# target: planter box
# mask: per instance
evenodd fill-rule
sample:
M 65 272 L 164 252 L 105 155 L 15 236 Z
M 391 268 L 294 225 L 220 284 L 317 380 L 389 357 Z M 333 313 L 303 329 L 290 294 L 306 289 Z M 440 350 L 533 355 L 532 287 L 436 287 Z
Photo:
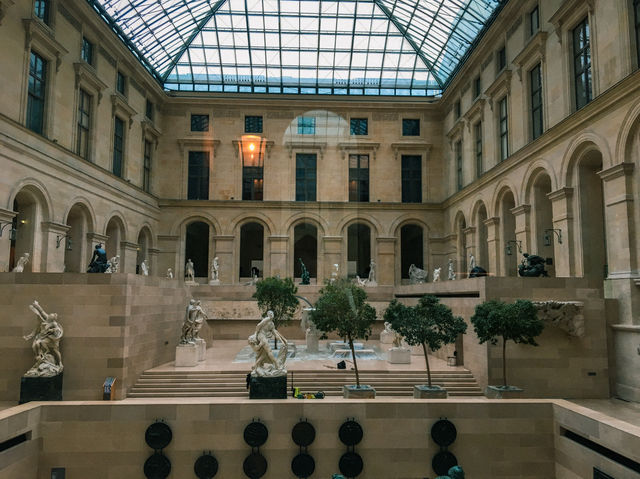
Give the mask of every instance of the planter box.
M 513 386 L 487 386 L 484 393 L 487 398 L 492 399 L 518 399 L 522 397 L 524 390 L 520 388 Z
M 448 394 L 447 390 L 439 386 L 434 386 L 430 387 L 426 385 L 414 385 L 413 393 L 413 397 L 417 399 L 438 399 L 447 398 Z
M 376 397 L 376 393 L 375 389 L 371 386 L 367 385 L 361 385 L 359 388 L 355 385 L 344 385 L 343 388 L 343 398 L 350 399 L 373 399 Z

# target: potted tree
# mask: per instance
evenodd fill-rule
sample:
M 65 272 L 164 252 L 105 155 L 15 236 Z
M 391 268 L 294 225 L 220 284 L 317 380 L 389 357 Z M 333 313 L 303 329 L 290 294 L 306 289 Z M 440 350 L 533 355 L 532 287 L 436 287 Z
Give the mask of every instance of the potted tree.
M 356 378 L 356 385 L 344 385 L 343 390 L 344 398 L 375 398 L 375 389 L 367 385 L 361 385 L 354 346 L 354 339 L 367 339 L 371 333 L 371 328 L 376 318 L 376 312 L 374 308 L 365 302 L 367 296 L 366 292 L 345 278 L 341 278 L 332 282 L 327 282 L 320 292 L 320 296 L 315 305 L 315 310 L 311 310 L 311 319 L 317 328 L 323 332 L 322 338 L 326 338 L 328 333 L 335 331 L 340 337 L 345 338 L 351 351 Z
M 298 299 L 295 295 L 298 290 L 291 278 L 268 277 L 256 283 L 256 292 L 252 295 L 257 301 L 258 307 L 264 316 L 268 311 L 272 311 L 274 316 L 273 320 L 276 330 L 279 326 L 288 324 L 292 318 L 294 313 L 298 306 Z M 274 349 L 277 349 L 277 339 L 274 335 Z
M 485 396 L 492 398 L 518 397 L 523 389 L 508 385 L 506 363 L 506 343 L 510 340 L 518 344 L 538 345 L 534 339 L 543 332 L 544 322 L 538 318 L 536 308 L 530 300 L 518 300 L 514 303 L 506 303 L 496 300 L 491 300 L 476 306 L 475 312 L 470 320 L 481 344 L 487 341 L 496 346 L 501 337 L 502 347 L 503 382 L 502 386 L 487 386 Z
M 428 349 L 436 351 L 445 345 L 455 342 L 458 336 L 465 333 L 467 326 L 464 320 L 460 317 L 453 315 L 449 307 L 440 303 L 437 297 L 430 295 L 424 295 L 415 307 L 405 306 L 394 299 L 385 312 L 385 319 L 391 323 L 391 327 L 399 334 L 404 337 L 406 342 L 412 346 L 422 345 L 427 371 L 427 385 L 414 385 L 414 398 L 447 398 L 447 391 L 439 386 L 433 385 L 428 356 Z

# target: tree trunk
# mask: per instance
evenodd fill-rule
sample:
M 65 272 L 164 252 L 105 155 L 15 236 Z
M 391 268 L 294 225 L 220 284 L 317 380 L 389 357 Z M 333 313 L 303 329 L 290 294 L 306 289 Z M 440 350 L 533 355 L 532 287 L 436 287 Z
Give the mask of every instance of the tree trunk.
M 428 387 L 432 388 L 432 383 L 431 378 L 430 369 L 426 344 L 423 341 L 422 345 L 426 363 L 428 382 Z
M 506 344 L 507 340 L 503 336 L 503 352 L 502 350 L 503 358 L 503 371 L 504 385 L 506 388 L 507 384 L 506 365 Z
M 360 387 L 359 374 L 358 370 L 356 356 L 353 341 L 350 335 L 346 337 L 348 337 L 348 341 L 352 354 L 352 356 L 356 378 L 356 385 L 358 389 Z

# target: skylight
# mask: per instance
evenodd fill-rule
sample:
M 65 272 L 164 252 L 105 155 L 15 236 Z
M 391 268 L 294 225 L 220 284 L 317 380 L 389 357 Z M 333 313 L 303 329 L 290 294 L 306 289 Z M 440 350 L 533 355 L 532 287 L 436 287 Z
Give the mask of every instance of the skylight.
M 153 75 L 170 91 L 206 91 L 229 92 L 426 96 L 440 94 L 476 38 L 491 20 L 501 0 L 342 0 L 336 1 L 286 0 L 235 0 L 205 1 L 171 0 L 88 0 Z

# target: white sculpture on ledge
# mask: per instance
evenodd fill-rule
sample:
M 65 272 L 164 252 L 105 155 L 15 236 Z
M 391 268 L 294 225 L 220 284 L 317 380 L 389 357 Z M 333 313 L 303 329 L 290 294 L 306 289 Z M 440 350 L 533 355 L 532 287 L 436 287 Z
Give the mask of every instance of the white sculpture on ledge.
M 168 279 L 173 279 L 173 273 L 172 268 L 168 268 L 167 270 L 166 277 Z
M 472 271 L 476 266 L 476 262 L 475 257 L 471 252 L 469 259 L 469 268 L 468 266 L 469 271 Z
M 338 277 L 339 271 L 339 264 L 333 264 L 333 270 L 331 273 L 330 282 L 334 282 Z
M 208 319 L 201 306 L 201 302 L 198 300 L 191 299 L 187 307 L 180 340 L 180 344 L 195 344 L 199 339 L 199 333 L 204 323 L 204 319 Z
M 148 276 L 149 274 L 149 269 L 147 260 L 145 258 L 140 265 L 140 270 L 142 275 L 144 276 Z
M 111 274 L 118 273 L 120 257 L 119 255 L 116 255 L 109 260 L 107 270 L 106 268 L 105 273 Z
M 55 313 L 47 314 L 36 300 L 29 307 L 38 317 L 40 321 L 37 327 L 30 334 L 23 337 L 26 340 L 33 339 L 32 346 L 35 357 L 35 364 L 23 375 L 26 377 L 51 377 L 56 376 L 63 371 L 63 366 L 59 349 L 59 342 L 63 335 L 63 329 L 60 324 L 56 321 L 59 316 Z
M 448 261 L 448 280 L 455 280 L 456 278 L 456 274 L 454 270 L 454 266 L 453 261 L 451 258 Z
M 376 273 L 376 264 L 372 259 L 370 262 L 370 268 L 368 278 L 366 281 L 366 286 L 377 286 Z
M 439 268 L 435 268 L 433 274 L 433 282 L 438 282 L 440 281 L 441 267 Z
M 417 267 L 415 264 L 411 264 L 409 268 L 409 276 L 411 284 L 417 284 L 424 283 L 427 279 L 428 275 L 427 271 Z
M 25 265 L 29 262 L 30 258 L 30 254 L 26 252 L 18 259 L 18 260 L 15 266 L 12 271 L 20 273 L 24 271 L 24 269 Z
M 252 368 L 251 375 L 258 377 L 274 377 L 286 375 L 285 363 L 287 358 L 288 344 L 287 340 L 275 329 L 275 325 L 273 319 L 274 315 L 272 311 L 267 311 L 267 315 L 258 323 L 255 333 L 248 337 L 248 342 L 256 354 L 255 362 Z M 277 357 L 274 355 L 269 342 L 272 337 L 281 342 Z
M 185 265 L 185 275 L 186 277 L 185 284 L 190 285 L 194 285 L 198 284 L 195 281 L 195 276 L 194 265 L 191 259 L 188 259 Z
M 219 275 L 219 260 L 217 256 L 213 258 L 211 266 L 211 278 L 209 282 L 210 285 L 218 285 L 220 284 Z

